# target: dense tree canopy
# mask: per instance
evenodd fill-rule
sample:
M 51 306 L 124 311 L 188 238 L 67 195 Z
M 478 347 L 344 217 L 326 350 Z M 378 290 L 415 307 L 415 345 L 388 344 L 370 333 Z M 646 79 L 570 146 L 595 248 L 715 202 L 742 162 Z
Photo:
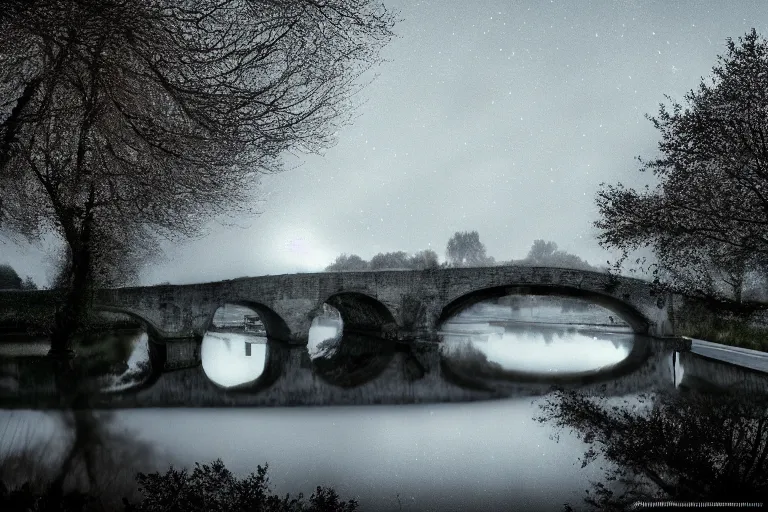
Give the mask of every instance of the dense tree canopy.
M 515 262 L 518 264 L 536 266 L 543 266 L 578 269 L 583 270 L 598 271 L 599 269 L 593 266 L 586 261 L 573 254 L 558 249 L 558 245 L 554 242 L 539 239 L 535 240 L 525 259 Z
M 374 255 L 369 262 L 369 266 L 370 270 L 393 269 L 406 269 L 410 267 L 409 257 L 407 253 L 403 251 L 396 251 L 398 252 L 381 253 Z
M 698 88 L 685 95 L 686 106 L 673 102 L 671 109 L 661 105 L 658 117 L 649 117 L 661 135 L 659 158 L 642 162 L 642 171 L 652 171 L 658 180 L 658 186 L 637 190 L 618 185 L 603 186 L 596 197 L 600 218 L 595 224 L 600 230 L 599 241 L 604 247 L 623 249 L 625 253 L 643 247 L 651 247 L 658 259 L 657 277 L 695 294 L 740 300 L 745 277 L 752 271 L 765 267 L 768 256 L 768 109 L 768 42 L 753 30 L 737 41 L 728 39 L 726 55 L 720 56 L 710 81 L 702 80 Z
M 438 256 L 433 250 L 424 250 L 411 255 L 403 251 L 399 251 L 386 253 L 379 253 L 373 256 L 369 262 L 356 255 L 349 255 L 343 254 L 337 257 L 335 261 L 324 270 L 329 271 L 351 271 L 372 270 L 399 269 L 422 270 L 439 267 Z
M 359 256 L 354 254 L 350 255 L 342 254 L 337 257 L 335 261 L 324 270 L 329 271 L 357 271 L 368 270 L 369 266 L 368 262 L 364 260 Z
M 447 243 L 446 252 L 446 256 L 449 264 L 456 267 L 494 265 L 494 260 L 486 255 L 486 250 L 485 245 L 480 242 L 478 231 L 472 231 L 470 232 L 456 232 Z
M 23 284 L 22 280 L 15 270 L 9 264 L 0 264 L 0 289 L 21 289 Z
M 411 256 L 409 260 L 409 268 L 417 270 L 421 270 L 437 268 L 440 266 L 438 255 L 435 251 L 429 249 L 427 250 L 419 251 Z
M 252 191 L 260 174 L 281 169 L 280 155 L 287 149 L 315 152 L 332 145 L 337 128 L 351 118 L 350 98 L 362 85 L 356 79 L 378 59 L 378 50 L 391 39 L 394 16 L 374 0 L 282 1 L 260 0 L 35 0 L 5 3 L 0 24 L 0 229 L 31 240 L 51 231 L 65 240 L 71 260 L 71 295 L 60 315 L 54 344 L 61 342 L 84 307 L 84 295 L 95 267 L 109 265 L 127 254 L 136 261 L 144 255 L 130 255 L 137 243 L 156 236 L 175 237 L 197 234 L 205 221 L 220 213 L 251 212 Z

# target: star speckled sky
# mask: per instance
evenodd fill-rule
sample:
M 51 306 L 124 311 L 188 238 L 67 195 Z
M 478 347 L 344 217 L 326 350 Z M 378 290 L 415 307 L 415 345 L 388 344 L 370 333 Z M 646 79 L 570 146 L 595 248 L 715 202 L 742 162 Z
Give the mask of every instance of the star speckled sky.
M 353 124 L 341 131 L 337 145 L 322 155 L 289 160 L 290 171 L 263 179 L 259 218 L 242 220 L 240 227 L 212 225 L 208 236 L 182 246 L 164 247 L 167 259 L 149 268 L 141 278 L 145 284 L 167 281 L 181 283 L 321 269 L 341 253 L 355 253 L 367 259 L 381 251 L 434 249 L 443 258 L 447 240 L 455 231 L 477 229 L 490 255 L 499 260 L 524 257 L 535 238 L 545 238 L 597 265 L 611 257 L 594 240 L 595 194 L 601 182 L 643 185 L 652 177 L 638 172 L 637 155 L 654 156 L 658 135 L 643 115 L 656 112 L 666 93 L 677 100 L 709 74 L 728 37 L 739 38 L 753 27 L 768 36 L 768 8 L 763 0 L 723 2 L 719 0 L 550 2 L 441 0 L 416 2 L 391 0 L 384 3 L 399 12 L 403 20 L 396 28 L 397 37 L 383 52 L 387 61 L 375 70 L 379 77 L 361 93 L 365 102 Z M 44 284 L 50 271 L 40 249 L 5 246 L 3 256 L 22 273 Z

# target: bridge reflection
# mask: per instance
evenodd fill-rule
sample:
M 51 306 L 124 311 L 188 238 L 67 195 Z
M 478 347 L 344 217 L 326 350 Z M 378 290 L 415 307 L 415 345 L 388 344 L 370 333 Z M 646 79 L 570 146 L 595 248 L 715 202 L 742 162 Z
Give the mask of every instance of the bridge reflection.
M 312 359 L 307 346 L 298 346 L 271 339 L 266 340 L 267 355 L 263 372 L 253 381 L 231 387 L 220 386 L 208 376 L 202 364 L 202 339 L 186 338 L 158 341 L 147 335 L 148 371 L 129 388 L 106 388 L 92 380 L 81 386 L 78 401 L 81 406 L 97 408 L 153 407 L 191 407 L 388 404 L 485 400 L 519 396 L 533 396 L 545 394 L 555 386 L 608 396 L 675 388 L 673 354 L 689 349 L 689 340 L 656 339 L 636 334 L 629 357 L 616 364 L 590 371 L 557 375 L 494 369 L 491 364 L 484 367 L 465 361 L 458 364 L 441 350 L 442 342 L 425 339 L 406 342 L 352 333 L 343 335 L 332 353 Z M 19 385 L 4 387 L 0 392 L 0 403 L 7 408 L 49 408 L 68 407 L 72 404 L 60 391 L 60 363 L 38 356 L 5 359 L 2 371 L 7 377 L 16 378 Z

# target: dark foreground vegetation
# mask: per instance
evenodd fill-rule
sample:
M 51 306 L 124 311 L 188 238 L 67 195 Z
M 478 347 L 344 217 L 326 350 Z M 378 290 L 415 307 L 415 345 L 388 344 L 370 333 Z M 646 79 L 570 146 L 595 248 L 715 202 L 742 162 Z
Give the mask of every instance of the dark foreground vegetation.
M 358 503 L 354 500 L 343 501 L 333 488 L 319 486 L 307 500 L 302 494 L 293 497 L 288 494 L 280 497 L 271 491 L 267 474 L 268 465 L 258 466 L 257 471 L 240 480 L 226 469 L 221 459 L 208 464 L 197 464 L 193 470 L 171 468 L 165 473 L 138 473 L 135 479 L 138 486 L 138 497 L 131 499 L 127 497 L 105 497 L 99 493 L 76 490 L 62 491 L 58 486 L 36 482 L 28 482 L 11 489 L 0 480 L 0 507 L 3 511 L 62 512 L 96 512 L 118 510 L 128 512 L 256 512 L 352 512 L 358 509 Z
M 616 511 L 628 510 L 636 501 L 645 501 L 768 503 L 768 401 L 765 396 L 749 396 L 727 392 L 708 394 L 688 390 L 683 392 L 663 393 L 616 399 L 586 396 L 577 392 L 561 391 L 551 394 L 541 406 L 541 414 L 536 421 L 549 423 L 560 429 L 569 430 L 588 445 L 581 462 L 582 468 L 597 463 L 605 475 L 585 492 L 584 503 L 589 510 Z M 574 510 L 569 503 L 564 510 Z

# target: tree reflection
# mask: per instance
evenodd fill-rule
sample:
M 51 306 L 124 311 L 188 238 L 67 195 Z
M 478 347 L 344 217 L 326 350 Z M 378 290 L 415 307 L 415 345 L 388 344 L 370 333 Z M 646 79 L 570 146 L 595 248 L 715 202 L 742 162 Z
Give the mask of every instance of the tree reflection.
M 613 400 L 589 396 L 573 391 L 557 390 L 541 406 L 541 415 L 535 418 L 539 423 L 549 422 L 562 429 L 568 428 L 589 446 L 582 460 L 582 468 L 598 460 L 609 463 L 603 468 L 606 482 L 594 482 L 584 497 L 585 503 L 595 510 L 626 510 L 633 502 L 643 500 L 768 502 L 768 399 L 764 397 L 749 397 L 741 395 L 706 395 L 701 393 L 640 395 L 634 404 L 627 399 L 618 404 Z
M 63 422 L 64 431 L 55 436 L 67 440 L 63 452 L 54 445 L 54 438 L 36 445 L 30 439 L 24 440 L 0 460 L 0 508 L 7 510 L 91 510 L 86 504 L 99 504 L 94 510 L 116 510 L 124 496 L 135 500 L 139 495 L 135 479 L 136 471 L 156 467 L 154 449 L 148 444 L 137 440 L 130 434 L 112 429 L 113 413 L 88 410 L 70 410 L 50 412 Z

